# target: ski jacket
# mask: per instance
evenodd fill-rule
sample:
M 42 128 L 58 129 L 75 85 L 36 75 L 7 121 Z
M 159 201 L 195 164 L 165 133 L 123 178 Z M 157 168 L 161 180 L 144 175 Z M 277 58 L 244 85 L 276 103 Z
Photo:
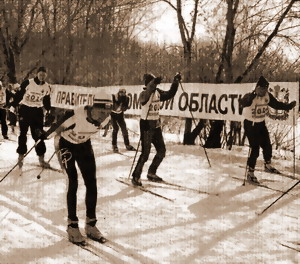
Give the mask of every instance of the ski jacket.
M 46 82 L 41 82 L 36 76 L 35 78 L 27 80 L 26 80 L 21 84 L 20 89 L 16 93 L 14 97 L 14 101 L 10 104 L 15 108 L 18 104 L 22 104 L 31 107 L 39 107 L 37 108 L 44 107 L 48 112 L 51 108 L 51 104 L 50 97 L 51 90 L 49 84 Z
M 129 96 L 125 95 L 126 96 L 120 96 L 117 94 L 113 94 L 112 97 L 113 104 L 111 112 L 118 114 L 122 113 L 128 109 L 129 101 Z
M 277 110 L 291 110 L 291 107 L 289 103 L 284 103 L 277 100 L 272 94 L 268 92 L 262 97 L 257 96 L 254 91 L 253 93 L 248 93 L 244 95 L 244 96 L 240 101 L 241 104 L 244 109 L 243 112 L 245 119 L 254 122 L 261 122 L 265 120 L 265 117 L 269 111 L 269 107 L 271 107 Z

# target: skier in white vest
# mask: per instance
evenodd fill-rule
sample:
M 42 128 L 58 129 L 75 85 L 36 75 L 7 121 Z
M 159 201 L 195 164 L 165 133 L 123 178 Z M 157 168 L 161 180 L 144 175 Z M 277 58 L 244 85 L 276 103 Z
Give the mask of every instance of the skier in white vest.
M 67 202 L 68 218 L 68 223 L 67 230 L 69 241 L 76 244 L 85 245 L 85 240 L 80 231 L 78 224 L 79 220 L 77 216 L 77 201 L 78 175 L 76 167 L 76 163 L 81 172 L 86 188 L 86 194 L 85 198 L 86 206 L 86 221 L 85 230 L 88 237 L 101 243 L 107 242 L 96 226 L 97 219 L 96 215 L 97 193 L 96 164 L 94 153 L 90 139 L 92 135 L 100 131 L 109 121 L 112 104 L 111 100 L 103 99 L 94 99 L 94 106 L 81 106 L 72 111 L 66 112 L 66 114 L 60 118 L 58 122 L 53 124 L 47 132 L 40 133 L 40 138 L 46 139 L 55 132 L 58 136 L 55 141 L 57 142 L 55 149 L 57 150 L 59 161 L 68 178 Z
M 49 112 L 51 109 L 50 95 L 51 91 L 49 84 L 45 80 L 47 76 L 46 68 L 42 66 L 38 68 L 36 77 L 32 79 L 25 80 L 21 85 L 19 90 L 15 93 L 14 100 L 9 104 L 13 107 L 17 107 L 19 104 L 19 120 L 20 134 L 18 138 L 18 145 L 17 152 L 19 155 L 18 159 L 19 163 L 19 167 L 22 168 L 23 164 L 24 155 L 27 151 L 27 132 L 30 127 L 32 138 L 37 142 L 39 139 L 36 131 L 43 130 L 44 118 L 44 109 Z M 35 147 L 36 153 L 39 158 L 39 162 L 42 167 L 49 167 L 49 165 L 44 159 L 44 155 L 46 151 L 46 147 L 44 142 L 42 139 Z
M 142 109 L 140 123 L 140 136 L 142 151 L 132 175 L 132 184 L 136 186 L 142 186 L 141 179 L 140 179 L 143 167 L 146 161 L 148 160 L 151 148 L 151 144 L 153 144 L 157 152 L 148 170 L 147 177 L 149 180 L 158 182 L 163 180 L 156 173 L 156 172 L 166 153 L 165 145 L 162 133 L 159 111 L 160 111 L 160 102 L 168 100 L 174 97 L 178 89 L 179 83 L 181 79 L 181 75 L 179 73 L 175 75 L 169 91 L 164 91 L 156 87 L 161 82 L 162 78 L 149 74 L 144 74 L 145 85 L 144 89 L 141 93 L 139 99 Z
M 271 165 L 272 151 L 272 146 L 270 140 L 269 133 L 265 123 L 265 118 L 268 112 L 269 107 L 280 110 L 290 110 L 294 108 L 296 104 L 296 100 L 289 103 L 284 103 L 277 100 L 272 94 L 268 92 L 269 83 L 262 75 L 258 81 L 254 90 L 250 93 L 245 94 L 243 98 L 240 101 L 243 108 L 244 122 L 244 129 L 250 145 L 250 154 L 247 161 L 247 165 L 248 169 L 247 174 L 247 182 L 259 184 L 259 182 L 254 174 L 257 159 L 259 155 L 259 149 L 262 148 L 264 161 L 265 171 L 273 173 L 278 173 L 280 172 Z

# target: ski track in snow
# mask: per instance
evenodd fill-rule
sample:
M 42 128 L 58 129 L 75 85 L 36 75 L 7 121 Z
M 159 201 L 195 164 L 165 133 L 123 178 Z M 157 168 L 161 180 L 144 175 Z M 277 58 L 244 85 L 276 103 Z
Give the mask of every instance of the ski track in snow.
M 126 151 L 120 131 L 118 137 L 118 147 L 128 156 L 111 153 L 111 132 L 104 138 L 102 131 L 92 139 L 97 165 L 98 197 L 97 212 L 99 229 L 110 241 L 107 246 L 87 240 L 98 256 L 68 242 L 66 232 L 66 176 L 62 173 L 44 169 L 40 180 L 36 178 L 42 168 L 32 166 L 39 162 L 34 150 L 25 158 L 23 175 L 19 177 L 14 170 L 0 185 L 0 236 L 2 243 L 0 251 L 0 264 L 23 263 L 300 263 L 300 253 L 279 245 L 287 241 L 300 241 L 299 214 L 300 208 L 299 185 L 261 215 L 256 215 L 281 195 L 281 193 L 247 184 L 242 187 L 245 171 L 244 167 L 248 152 L 247 147 L 234 146 L 231 151 L 223 149 L 206 149 L 211 163 L 210 169 L 203 150 L 200 146 L 185 146 L 173 141 L 178 141 L 179 136 L 165 134 L 167 154 L 158 171 L 164 180 L 193 189 L 218 195 L 211 195 L 190 190 L 145 181 L 144 186 L 150 190 L 174 200 L 173 203 L 135 188 L 130 187 L 116 181 L 120 177 L 128 178 L 135 153 Z M 16 141 L 2 141 L 0 165 L 1 178 L 17 162 Z M 297 181 L 286 177 L 257 171 L 256 176 L 265 184 L 275 189 L 285 191 Z M 80 221 L 79 225 L 84 235 L 85 205 L 85 187 L 79 171 L 79 185 L 77 197 L 78 214 Z M 275 166 L 286 173 L 293 174 L 293 163 L 288 160 L 274 159 Z M 53 139 L 46 141 L 47 147 L 46 160 L 54 152 Z M 147 169 L 155 153 L 153 148 L 150 157 L 143 170 L 142 179 L 146 179 Z M 138 135 L 129 130 L 131 142 L 135 147 L 138 142 Z M 59 168 L 56 156 L 50 163 L 54 168 Z M 263 168 L 262 154 L 261 153 L 256 167 Z M 296 171 L 299 179 L 299 162 L 297 158 Z M 29 135 L 28 148 L 34 143 Z M 135 128 L 135 123 L 128 120 L 129 126 Z M 236 181 L 232 176 L 242 179 Z

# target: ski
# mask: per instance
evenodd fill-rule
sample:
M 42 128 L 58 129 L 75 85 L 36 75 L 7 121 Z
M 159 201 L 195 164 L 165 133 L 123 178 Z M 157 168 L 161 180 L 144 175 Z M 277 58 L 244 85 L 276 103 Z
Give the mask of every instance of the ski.
M 281 172 L 277 171 L 279 172 L 274 172 L 266 171 L 261 169 L 257 170 L 263 173 L 266 172 L 264 173 L 274 174 L 289 178 L 294 180 L 298 180 L 300 179 L 296 177 L 289 174 L 288 174 Z
M 61 173 L 64 172 L 60 169 L 58 169 L 51 166 L 49 167 L 44 167 L 40 165 L 37 166 L 43 169 L 41 170 L 40 174 L 41 173 L 45 170 L 50 170 Z
M 281 243 L 279 242 L 280 245 L 295 251 L 300 252 L 300 247 L 295 247 L 298 245 L 300 244 L 298 243 L 292 243 L 292 245 L 287 244 L 287 242 L 285 243 Z
M 265 171 L 266 170 L 259 168 L 254 169 L 259 172 L 264 173 L 279 175 L 285 177 L 295 180 L 299 180 L 300 179 L 289 174 L 278 171 L 277 172 Z M 245 168 L 240 165 L 239 166 L 241 168 Z
M 176 187 L 183 190 L 187 190 L 202 194 L 213 195 L 217 196 L 220 194 L 211 193 L 204 191 L 199 190 L 192 188 L 177 184 L 166 181 L 165 180 L 157 182 L 152 181 L 148 180 L 143 180 L 141 181 L 147 182 L 162 184 L 170 186 Z M 125 178 L 121 178 L 119 179 L 126 180 Z
M 268 186 L 260 183 L 250 183 L 249 181 L 245 181 L 248 182 L 250 185 L 255 186 L 265 188 L 270 190 L 282 193 L 284 193 L 284 191 L 279 190 Z M 243 179 L 236 177 L 232 176 L 230 177 L 236 180 L 243 181 Z
M 103 257 L 99 255 L 101 254 L 99 254 L 94 250 L 90 247 L 89 248 L 89 244 L 85 242 L 86 243 L 76 243 L 70 242 L 74 245 L 77 246 L 86 251 L 94 255 L 95 256 L 99 257 L 97 258 L 101 258 Z
M 85 250 L 100 258 L 105 258 L 109 257 L 112 262 L 115 263 L 127 263 L 129 258 L 128 255 L 128 249 L 122 247 L 106 238 L 105 237 L 105 242 L 98 241 L 87 237 L 85 242 L 77 244 L 78 243 L 71 243 L 80 247 L 84 250 Z M 111 260 L 111 258 L 114 258 L 114 261 Z M 97 244 L 101 244 L 98 247 Z M 133 257 L 133 255 L 130 256 Z
M 136 188 L 142 191 L 149 193 L 153 195 L 169 201 L 174 202 L 174 199 L 171 199 L 159 194 L 148 189 L 142 186 L 135 186 L 132 184 L 124 180 L 120 179 L 115 179 L 119 182 L 131 187 Z

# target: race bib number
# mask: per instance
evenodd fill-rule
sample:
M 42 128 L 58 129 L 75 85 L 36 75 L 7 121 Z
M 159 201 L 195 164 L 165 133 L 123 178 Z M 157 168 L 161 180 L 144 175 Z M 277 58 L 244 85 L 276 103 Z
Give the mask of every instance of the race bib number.
M 90 138 L 90 135 L 92 134 L 88 133 L 90 134 L 84 133 L 85 134 L 81 133 L 77 133 L 76 131 L 72 130 L 71 130 L 68 136 L 74 141 L 79 143 L 84 142 L 89 138 Z
M 39 103 L 41 102 L 43 98 L 42 94 L 29 92 L 29 94 L 28 92 L 25 96 L 25 101 L 31 103 Z
M 158 102 L 152 102 L 149 107 L 149 112 L 154 113 L 155 113 L 159 112 L 160 106 L 160 101 L 156 101 Z
M 262 105 L 256 105 L 255 108 L 252 109 L 252 117 L 255 118 L 260 118 L 265 117 L 269 110 L 268 109 L 268 105 L 264 105 L 266 104 Z

